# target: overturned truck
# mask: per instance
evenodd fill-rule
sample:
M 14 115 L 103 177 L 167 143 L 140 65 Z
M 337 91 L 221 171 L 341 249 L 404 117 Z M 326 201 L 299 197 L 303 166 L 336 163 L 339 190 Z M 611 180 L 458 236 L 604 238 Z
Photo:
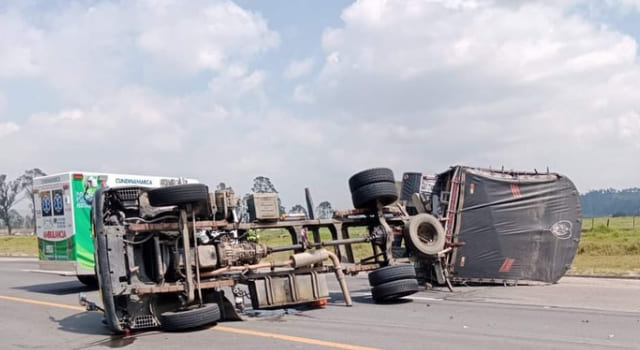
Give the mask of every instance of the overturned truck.
M 280 218 L 276 194 L 254 194 L 249 201 L 250 219 L 242 223 L 237 214 L 238 198 L 228 189 L 210 192 L 205 184 L 191 184 L 152 189 L 143 187 L 106 188 L 96 191 L 92 209 L 96 267 L 107 325 L 115 332 L 156 327 L 171 330 L 187 329 L 227 319 L 240 319 L 237 312 L 244 309 L 244 298 L 249 297 L 253 309 L 278 308 L 299 305 L 322 305 L 329 297 L 327 276 L 335 275 L 347 306 L 352 304 L 345 275 L 368 272 L 374 301 L 383 302 L 413 294 L 419 290 L 418 278 L 449 285 L 458 281 L 531 281 L 555 282 L 564 274 L 575 254 L 580 232 L 578 193 L 570 180 L 556 174 L 510 173 L 461 167 L 454 167 L 438 176 L 434 186 L 427 191 L 412 185 L 406 175 L 400 202 L 395 178 L 391 170 L 383 168 L 365 170 L 351 177 L 349 183 L 355 210 L 337 211 L 332 219 L 315 219 L 311 197 L 307 194 L 310 218 Z M 289 233 L 290 243 L 279 246 L 266 246 L 252 232 L 265 229 L 279 229 Z M 355 256 L 353 247 L 358 243 L 371 247 L 368 256 Z M 289 252 L 285 258 L 273 258 L 278 252 Z M 232 293 L 230 301 L 224 291 Z
M 405 174 L 403 193 L 411 193 L 410 197 L 404 195 L 408 209 L 414 209 L 418 216 L 432 214 L 443 226 L 432 225 L 433 230 L 426 229 L 422 234 L 422 240 L 406 235 L 410 255 L 414 255 L 418 271 L 426 279 L 441 283 L 456 282 L 486 282 L 513 283 L 535 281 L 555 284 L 569 269 L 577 251 L 581 230 L 581 215 L 579 194 L 575 186 L 567 177 L 554 173 L 522 172 L 473 168 L 461 166 L 455 166 L 438 175 L 432 188 L 426 195 L 418 190 L 417 181 L 410 181 L 413 174 Z M 422 241 L 432 242 L 442 235 L 444 240 L 447 255 L 436 261 L 426 254 Z

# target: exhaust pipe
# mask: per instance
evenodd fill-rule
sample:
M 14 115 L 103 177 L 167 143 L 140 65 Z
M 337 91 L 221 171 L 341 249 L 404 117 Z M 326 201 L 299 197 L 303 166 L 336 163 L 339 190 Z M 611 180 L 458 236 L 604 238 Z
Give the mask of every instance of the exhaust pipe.
M 293 267 L 296 268 L 302 267 L 321 262 L 330 258 L 334 266 L 336 277 L 339 283 L 345 302 L 346 306 L 352 306 L 352 301 L 343 270 L 338 257 L 333 253 L 324 249 L 318 249 L 312 253 L 310 252 L 305 252 L 292 255 L 290 259 L 293 263 Z

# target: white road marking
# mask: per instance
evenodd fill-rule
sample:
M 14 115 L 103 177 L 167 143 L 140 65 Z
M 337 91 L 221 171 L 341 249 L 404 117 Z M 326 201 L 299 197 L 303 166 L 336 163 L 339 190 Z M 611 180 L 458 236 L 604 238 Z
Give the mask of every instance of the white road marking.
M 37 262 L 38 260 L 37 258 L 23 257 L 0 257 L 0 263 L 5 262 Z
M 20 271 L 24 272 L 45 274 L 63 276 L 76 276 L 76 273 L 71 271 L 64 271 L 48 270 L 28 269 L 24 269 L 20 270 Z
M 416 296 L 407 296 L 403 298 L 414 300 L 434 301 L 438 301 L 445 300 L 442 298 L 424 297 Z M 371 293 L 369 292 L 353 292 L 349 294 L 353 297 L 371 297 Z M 329 292 L 333 293 L 341 293 L 341 291 L 339 290 L 334 290 Z
M 405 298 L 413 300 L 421 300 L 432 301 L 436 301 L 443 300 L 443 298 L 436 298 L 428 297 L 410 296 L 405 297 Z

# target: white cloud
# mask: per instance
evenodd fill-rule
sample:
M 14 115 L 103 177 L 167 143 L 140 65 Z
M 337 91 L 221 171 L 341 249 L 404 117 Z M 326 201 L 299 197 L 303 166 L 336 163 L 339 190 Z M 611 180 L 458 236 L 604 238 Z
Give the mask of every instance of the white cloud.
M 10 122 L 0 122 L 0 140 L 4 137 L 14 133 L 18 131 L 20 128 L 16 123 Z
M 43 43 L 43 35 L 42 31 L 33 27 L 24 21 L 18 14 L 10 12 L 4 13 L 0 12 L 0 48 L 0 78 L 10 78 L 18 76 L 32 76 L 36 75 L 40 72 L 39 65 L 39 61 L 44 58 L 40 56 Z
M 300 103 L 311 103 L 315 100 L 313 96 L 307 87 L 303 85 L 299 85 L 294 88 L 293 96 L 293 100 Z
M 36 16 L 29 16 L 17 11 L 0 12 L 0 46 L 0 77 L 37 77 L 53 88 L 66 101 L 72 103 L 83 102 L 127 85 L 136 84 L 141 80 L 164 78 L 174 79 L 203 72 L 213 74 L 227 70 L 236 65 L 247 65 L 255 56 L 279 45 L 279 35 L 268 28 L 265 20 L 259 15 L 243 9 L 230 1 L 142 1 L 96 2 L 89 7 L 81 3 L 66 3 L 52 11 L 40 13 Z
M 182 121 L 182 111 L 189 109 L 179 99 L 167 99 L 143 88 L 129 87 L 117 91 L 110 97 L 101 99 L 87 105 L 53 112 L 46 112 L 34 114 L 19 127 L 14 125 L 14 132 L 7 141 L 14 151 L 10 154 L 3 152 L 0 158 L 6 164 L 21 168 L 27 163 L 47 169 L 61 171 L 72 169 L 111 171 L 116 168 L 123 172 L 128 168 L 149 171 L 163 162 L 164 157 L 175 157 L 186 149 L 186 128 Z
M 0 121 L 0 136 L 8 152 L 0 152 L 0 163 L 17 171 L 34 165 L 51 172 L 72 169 L 191 176 L 213 185 L 222 180 L 240 191 L 247 191 L 256 175 L 270 176 L 289 206 L 304 200 L 302 188 L 310 186 L 317 202 L 328 199 L 338 208 L 350 205 L 346 179 L 354 172 L 370 166 L 391 166 L 399 176 L 402 171 L 441 171 L 456 163 L 513 168 L 544 169 L 547 165 L 570 176 L 581 188 L 638 186 L 632 175 L 640 170 L 630 159 L 640 148 L 640 72 L 635 39 L 566 9 L 585 2 L 473 1 L 360 1 L 342 12 L 343 26 L 326 29 L 322 38 L 304 38 L 317 41 L 324 56 L 291 61 L 282 73 L 268 70 L 280 44 L 279 34 L 268 27 L 269 19 L 227 1 L 166 1 L 65 3 L 34 15 L 17 10 L 0 13 L 0 45 L 0 75 L 4 89 L 19 79 L 55 91 L 55 96 L 34 96 L 34 106 L 41 97 L 53 99 L 60 108 L 43 108 L 41 112 Z M 13 100 L 6 109 L 15 110 Z
M 640 11 L 640 1 L 638 0 L 606 0 L 605 3 L 606 5 L 616 7 L 627 10 L 631 10 Z
M 631 37 L 578 16 L 568 14 L 562 6 L 542 2 L 380 1 L 357 1 L 342 12 L 344 26 L 326 30 L 323 39 L 326 62 L 315 84 L 308 87 L 321 114 L 369 126 L 363 136 L 355 134 L 352 139 L 368 150 L 392 147 L 399 158 L 392 162 L 398 169 L 441 170 L 452 163 L 520 168 L 550 168 L 565 173 L 577 182 L 581 190 L 605 186 L 635 186 L 634 180 L 623 174 L 640 172 L 639 166 L 628 161 L 628 156 L 637 152 L 637 135 L 640 87 L 635 83 L 640 77 L 636 41 Z M 373 158 L 362 165 L 378 165 Z
M 230 60 L 252 56 L 279 45 L 279 36 L 268 29 L 266 22 L 261 16 L 245 10 L 230 1 L 211 2 L 195 1 L 186 2 L 170 1 L 168 2 L 145 2 L 139 5 L 135 12 L 146 15 L 140 17 L 141 24 L 138 42 L 143 49 L 188 71 L 209 70 L 219 70 L 228 64 Z
M 312 70 L 314 65 L 314 61 L 312 57 L 301 60 L 295 60 L 289 63 L 285 69 L 283 75 L 287 79 L 296 79 L 308 75 Z
M 226 99 L 234 100 L 251 93 L 261 93 L 261 87 L 265 79 L 265 71 L 259 70 L 249 71 L 246 67 L 238 65 L 233 65 L 223 71 L 209 82 L 208 86 L 213 96 L 216 96 L 219 100 Z

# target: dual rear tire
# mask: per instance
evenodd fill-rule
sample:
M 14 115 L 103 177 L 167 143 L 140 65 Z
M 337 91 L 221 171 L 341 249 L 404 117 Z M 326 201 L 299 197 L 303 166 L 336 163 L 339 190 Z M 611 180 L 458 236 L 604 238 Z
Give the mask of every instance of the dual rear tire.
M 150 204 L 155 207 L 174 206 L 184 207 L 191 204 L 196 215 L 203 217 L 211 217 L 212 211 L 208 186 L 197 183 L 193 184 L 185 184 L 152 189 L 147 192 Z
M 368 277 L 372 289 L 371 291 L 373 300 L 377 303 L 382 303 L 392 301 L 418 292 L 419 286 L 416 277 L 416 273 L 413 265 L 404 264 L 406 265 L 397 265 L 387 266 L 371 272 Z
M 398 192 L 396 188 L 394 175 L 391 169 L 385 168 L 372 168 L 355 174 L 349 180 L 349 187 L 351 192 L 353 205 L 357 209 L 375 209 L 379 204 L 385 206 L 395 202 L 398 198 Z

